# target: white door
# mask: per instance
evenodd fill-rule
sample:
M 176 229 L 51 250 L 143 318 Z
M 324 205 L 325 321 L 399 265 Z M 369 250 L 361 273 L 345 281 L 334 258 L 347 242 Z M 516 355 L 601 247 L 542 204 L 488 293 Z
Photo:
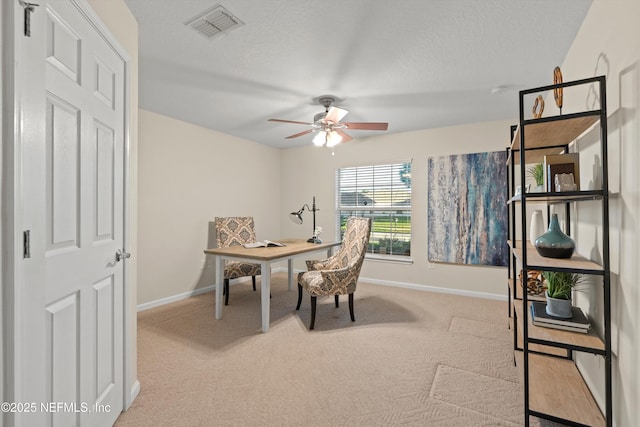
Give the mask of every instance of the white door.
M 43 0 L 31 15 L 31 36 L 20 40 L 19 88 L 22 162 L 22 193 L 23 227 L 30 232 L 30 254 L 22 261 L 21 286 L 17 291 L 16 316 L 18 329 L 16 371 L 17 401 L 32 404 L 31 411 L 16 415 L 17 426 L 111 426 L 123 408 L 123 262 L 116 262 L 116 252 L 123 247 L 123 163 L 125 155 L 125 63 L 105 37 L 83 0 Z

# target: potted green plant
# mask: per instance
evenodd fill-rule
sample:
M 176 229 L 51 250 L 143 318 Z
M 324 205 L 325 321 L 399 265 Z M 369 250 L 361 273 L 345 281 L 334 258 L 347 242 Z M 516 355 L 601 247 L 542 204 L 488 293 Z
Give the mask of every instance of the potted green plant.
M 544 177 L 544 167 L 542 161 L 528 168 L 527 171 L 530 177 L 533 178 L 536 183 L 537 188 L 536 191 L 541 192 L 543 191 Z
M 571 300 L 572 290 L 576 288 L 582 281 L 582 275 L 571 272 L 563 272 L 543 271 L 542 273 L 546 283 L 546 297 L 547 299 L 546 312 L 551 316 L 563 318 L 572 318 L 572 304 Z

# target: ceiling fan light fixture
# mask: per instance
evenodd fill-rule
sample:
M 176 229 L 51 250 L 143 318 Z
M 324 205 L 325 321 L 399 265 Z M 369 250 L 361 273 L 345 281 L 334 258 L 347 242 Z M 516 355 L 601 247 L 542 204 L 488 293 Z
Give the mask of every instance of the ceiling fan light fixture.
M 320 147 L 324 145 L 327 141 L 327 132 L 323 131 L 320 131 L 313 139 L 313 141 L 314 145 Z
M 342 141 L 342 137 L 338 133 L 334 131 L 327 132 L 326 143 L 328 147 L 333 147 L 338 144 Z

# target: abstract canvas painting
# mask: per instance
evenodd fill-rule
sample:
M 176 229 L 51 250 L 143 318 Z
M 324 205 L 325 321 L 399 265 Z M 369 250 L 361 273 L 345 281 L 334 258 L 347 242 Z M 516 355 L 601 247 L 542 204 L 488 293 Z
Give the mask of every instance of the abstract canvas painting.
M 506 151 L 433 157 L 428 159 L 428 260 L 434 262 L 439 262 L 501 266 L 507 266 L 508 257 L 507 234 L 508 228 L 506 198 Z

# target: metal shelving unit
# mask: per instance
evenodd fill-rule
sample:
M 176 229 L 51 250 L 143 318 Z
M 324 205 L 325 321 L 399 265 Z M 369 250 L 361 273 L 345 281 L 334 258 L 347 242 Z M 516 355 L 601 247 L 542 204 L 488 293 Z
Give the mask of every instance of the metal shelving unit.
M 515 362 L 521 369 L 524 392 L 525 426 L 529 426 L 531 415 L 572 426 L 612 426 L 611 327 L 611 318 L 607 144 L 606 85 L 605 76 L 591 78 L 519 91 L 519 124 L 511 128 L 511 145 L 508 149 L 508 192 L 513 195 L 516 182 L 525 183 L 525 165 L 539 162 L 548 154 L 568 153 L 571 145 L 576 139 L 599 124 L 600 133 L 602 188 L 581 191 L 528 193 L 508 200 L 509 224 L 509 243 L 511 250 L 508 269 L 509 308 L 510 326 L 513 330 Z M 530 300 L 541 299 L 526 292 L 526 278 L 530 270 L 575 272 L 602 279 L 603 288 L 603 320 L 602 337 L 593 331 L 584 334 L 540 327 L 533 324 L 529 308 Z M 571 234 L 571 207 L 584 201 L 597 201 L 602 206 L 602 263 L 596 263 L 575 253 L 570 259 L 541 258 L 527 239 L 528 220 L 527 215 L 527 203 L 544 203 L 548 214 L 550 205 L 565 206 L 566 234 Z M 524 97 L 557 89 L 588 84 L 599 93 L 600 109 L 527 120 L 524 113 Z M 574 362 L 576 352 L 594 354 L 604 359 L 604 408 L 599 407 Z M 525 284 L 518 277 L 518 267 L 520 265 Z M 516 217 L 518 212 L 522 218 L 519 225 Z M 519 176 L 514 172 L 519 165 Z

